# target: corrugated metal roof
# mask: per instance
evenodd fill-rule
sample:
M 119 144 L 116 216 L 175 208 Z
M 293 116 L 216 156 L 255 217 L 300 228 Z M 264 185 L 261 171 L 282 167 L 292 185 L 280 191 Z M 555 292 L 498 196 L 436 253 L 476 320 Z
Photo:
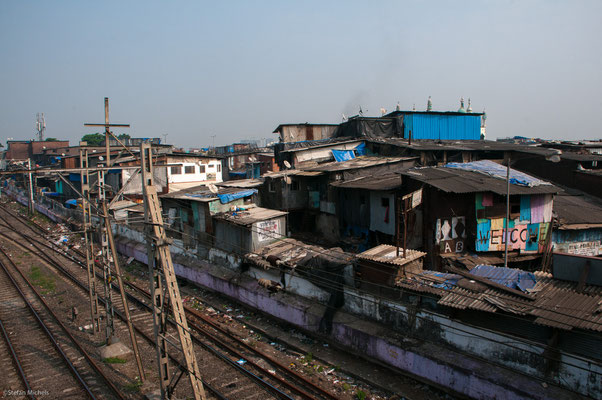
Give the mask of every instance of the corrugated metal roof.
M 427 167 L 423 168 L 413 168 L 401 173 L 410 178 L 426 183 L 443 191 L 454 193 L 474 193 L 490 191 L 502 195 L 506 195 L 507 185 L 505 180 L 482 174 L 477 172 L 455 169 L 439 167 Z M 556 193 L 560 190 L 554 185 L 542 185 L 530 187 L 510 184 L 510 195 L 523 194 L 537 194 Z
M 602 155 L 599 154 L 587 153 L 567 152 L 569 151 L 563 153 L 559 156 L 563 159 L 578 161 L 602 161 Z
M 238 180 L 235 180 L 217 183 L 215 185 L 219 187 L 242 188 L 255 188 L 260 186 L 264 183 L 262 179 L 242 179 Z
M 419 140 L 413 140 L 410 145 L 407 139 L 395 138 L 365 138 L 366 141 L 380 143 L 384 143 L 405 148 L 427 151 L 442 151 L 446 150 L 469 151 L 494 151 L 499 152 L 510 151 L 545 156 L 550 156 L 557 154 L 557 150 L 543 147 L 539 144 L 535 145 L 530 145 L 484 140 L 429 140 L 425 139 Z
M 370 156 L 361 156 L 350 160 L 339 162 L 329 162 L 321 164 L 315 167 L 303 168 L 307 171 L 316 171 L 331 172 L 365 168 L 382 165 L 399 163 L 405 161 L 414 160 L 419 157 L 392 157 Z
M 403 259 L 403 248 L 400 248 L 399 255 L 397 257 L 397 247 L 390 245 L 382 244 L 357 255 L 357 258 L 367 260 L 383 263 L 394 265 L 404 265 L 410 262 L 425 256 L 427 254 L 418 250 L 408 249 L 406 251 L 406 257 Z
M 572 225 L 579 225 L 582 229 L 584 225 L 592 227 L 602 226 L 602 205 L 599 200 L 581 195 L 573 195 L 566 193 L 561 193 L 554 198 L 553 210 L 557 217 L 561 229 L 570 229 Z
M 530 294 L 528 298 L 519 297 L 507 292 L 475 282 L 465 277 L 458 279 L 454 285 L 442 285 L 440 281 L 434 280 L 431 271 L 423 271 L 423 273 L 408 277 L 399 277 L 395 285 L 416 291 L 434 294 L 440 297 L 438 304 L 459 309 L 469 309 L 490 312 L 502 311 L 522 315 L 534 316 L 534 323 L 566 330 L 581 329 L 602 332 L 602 287 L 591 285 L 585 285 L 578 291 L 578 283 L 554 279 L 551 274 L 540 272 L 533 272 L 538 283 L 526 291 Z M 504 268 L 501 272 L 489 271 L 494 280 L 504 280 L 508 273 Z M 447 274 L 443 277 L 448 282 L 454 282 L 448 278 L 454 274 Z
M 203 202 L 210 202 L 218 199 L 217 195 L 212 192 L 211 191 L 208 186 L 204 185 L 197 186 L 182 190 L 165 194 L 158 196 L 161 198 L 167 198 L 180 199 Z M 234 194 L 247 190 L 234 187 L 218 187 L 218 194 Z
M 329 184 L 334 187 L 353 189 L 380 190 L 382 191 L 395 189 L 401 187 L 402 181 L 400 174 L 392 174 L 379 176 L 369 175 L 360 176 L 350 180 L 342 181 L 335 181 Z
M 246 206 L 241 208 L 243 210 L 232 211 L 220 214 L 214 216 L 214 218 L 224 220 L 239 225 L 248 226 L 256 222 L 268 220 L 288 214 L 288 212 L 252 206 Z
M 310 176 L 308 177 L 323 175 L 323 172 L 319 171 L 309 171 L 294 169 L 289 170 L 285 170 L 277 172 L 269 172 L 263 175 L 263 178 L 268 178 L 273 179 L 278 178 L 282 178 L 285 176 Z
M 278 258 L 283 262 L 294 268 L 298 262 L 300 262 L 309 256 L 314 256 L 322 254 L 327 254 L 333 257 L 350 263 L 354 257 L 351 253 L 347 253 L 340 249 L 329 249 L 322 247 L 308 244 L 304 242 L 289 238 L 287 238 L 262 247 L 255 252 L 246 254 L 245 257 L 248 261 L 253 263 L 266 269 L 274 268 L 267 260 L 270 256 Z

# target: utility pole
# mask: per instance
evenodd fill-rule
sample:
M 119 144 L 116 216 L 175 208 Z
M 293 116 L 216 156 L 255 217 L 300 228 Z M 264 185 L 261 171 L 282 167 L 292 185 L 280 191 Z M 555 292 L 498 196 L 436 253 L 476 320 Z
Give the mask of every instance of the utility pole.
M 142 143 L 140 152 L 143 185 L 145 217 L 145 229 L 147 244 L 150 288 L 153 310 L 154 333 L 162 399 L 170 398 L 173 389 L 170 385 L 167 345 L 167 315 L 169 308 L 165 298 L 167 294 L 179 336 L 180 342 L 195 400 L 205 399 L 205 394 L 199 371 L 176 278 L 169 247 L 169 242 L 164 229 L 161 208 L 153 176 L 152 151 L 150 143 Z
M 29 199 L 29 212 L 32 216 L 33 215 L 35 214 L 34 195 L 33 180 L 31 170 L 31 160 L 29 157 L 28 162 L 28 168 L 30 172 L 28 174 Z
M 122 275 L 118 259 L 117 249 L 116 248 L 113 235 L 111 228 L 107 204 L 106 200 L 102 203 L 103 209 L 104 226 L 108 228 L 107 233 L 108 240 L 111 251 L 111 257 L 117 278 L 122 302 L 124 309 L 124 313 L 129 332 L 133 350 L 140 376 L 142 383 L 145 379 L 145 375 L 137 343 L 133 326 L 131 321 L 127 299 L 122 279 Z
M 82 169 L 80 173 L 81 183 L 82 205 L 83 222 L 86 253 L 86 260 L 88 276 L 89 295 L 91 315 L 93 333 L 100 332 L 100 321 L 97 292 L 96 290 L 95 267 L 95 257 L 92 234 L 90 195 L 88 164 L 88 151 L 80 149 L 80 168 Z
M 108 345 L 112 344 L 114 331 L 114 312 L 112 300 L 111 286 L 112 276 L 110 266 L 112 257 L 110 253 L 108 232 L 111 228 L 106 223 L 103 217 L 100 224 L 101 230 L 101 252 L 103 263 L 103 279 L 105 295 L 106 323 L 106 339 Z M 110 138 L 112 134 L 110 127 L 130 127 L 130 124 L 111 124 L 109 121 L 109 100 L 107 96 L 104 98 L 105 124 L 84 123 L 84 126 L 105 127 L 105 146 L 106 150 L 105 159 L 106 167 L 111 167 L 110 152 Z M 97 209 L 101 209 L 100 205 L 107 200 L 105 177 L 105 171 L 99 168 L 97 181 L 98 187 L 98 205 Z
M 101 252 L 103 268 L 103 280 L 105 296 L 106 324 L 106 339 L 107 345 L 113 344 L 114 324 L 114 311 L 111 288 L 112 276 L 110 265 L 112 257 L 109 251 L 108 232 L 111 226 L 107 226 L 105 219 L 101 217 L 100 226 L 100 232 Z M 98 183 L 99 187 L 98 206 L 104 205 L 106 202 L 106 193 L 104 181 L 105 170 L 98 170 Z

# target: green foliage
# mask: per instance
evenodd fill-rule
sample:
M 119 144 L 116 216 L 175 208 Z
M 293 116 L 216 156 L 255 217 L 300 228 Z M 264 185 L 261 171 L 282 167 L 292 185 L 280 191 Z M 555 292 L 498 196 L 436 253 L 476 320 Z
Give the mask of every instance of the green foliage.
M 141 381 L 137 376 L 136 378 L 133 382 L 129 383 L 127 383 L 124 387 L 126 391 L 133 392 L 139 392 L 143 383 Z
M 96 133 L 92 134 L 88 134 L 84 135 L 81 139 L 81 141 L 86 141 L 88 146 L 100 146 L 104 140 L 104 135 L 103 135 L 99 133 Z
M 50 276 L 43 273 L 38 266 L 32 266 L 29 273 L 30 278 L 35 285 L 43 289 L 42 293 L 45 294 L 55 291 L 55 283 L 54 279 Z
M 360 400 L 365 400 L 366 396 L 366 393 L 361 390 L 358 390 L 358 392 L 356 394 L 357 399 Z
M 110 364 L 124 364 L 128 361 L 127 360 L 117 357 L 111 357 L 103 359 L 103 362 Z
M 50 138 L 46 138 L 45 141 L 48 142 L 55 142 L 59 140 L 56 138 L 48 137 Z
M 125 139 L 129 139 L 132 137 L 129 134 L 123 133 L 119 135 L 118 134 L 117 138 L 122 141 L 127 140 Z

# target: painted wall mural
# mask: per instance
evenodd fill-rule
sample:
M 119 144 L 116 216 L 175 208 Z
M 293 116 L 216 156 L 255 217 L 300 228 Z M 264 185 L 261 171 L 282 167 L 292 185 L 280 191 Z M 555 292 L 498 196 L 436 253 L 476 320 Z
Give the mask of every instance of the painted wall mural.
M 508 240 L 509 250 L 518 250 L 522 253 L 538 253 L 542 252 L 548 236 L 552 218 L 552 211 L 553 199 L 552 195 L 520 195 L 520 202 L 511 203 L 511 210 L 507 233 L 505 235 L 505 204 L 495 203 L 493 193 L 477 193 L 475 197 L 477 216 L 477 224 L 476 251 L 504 251 L 506 240 Z
M 435 235 L 436 237 L 436 242 L 440 247 L 440 253 L 459 253 L 464 251 L 464 243 L 466 236 L 466 232 L 465 217 L 463 216 L 457 217 L 437 219 Z

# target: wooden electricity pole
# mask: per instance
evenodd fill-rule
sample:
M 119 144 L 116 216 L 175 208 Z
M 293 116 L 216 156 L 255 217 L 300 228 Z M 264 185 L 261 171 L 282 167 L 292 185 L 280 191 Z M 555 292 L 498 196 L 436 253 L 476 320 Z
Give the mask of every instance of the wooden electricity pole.
M 174 389 L 170 385 L 167 345 L 167 314 L 169 309 L 164 295 L 168 295 L 179 338 L 195 400 L 206 399 L 183 306 L 169 248 L 169 243 L 164 229 L 161 208 L 153 176 L 152 151 L 149 143 L 142 143 L 140 152 L 143 185 L 145 217 L 145 229 L 147 242 L 150 289 L 153 306 L 154 331 L 162 399 L 169 398 Z

